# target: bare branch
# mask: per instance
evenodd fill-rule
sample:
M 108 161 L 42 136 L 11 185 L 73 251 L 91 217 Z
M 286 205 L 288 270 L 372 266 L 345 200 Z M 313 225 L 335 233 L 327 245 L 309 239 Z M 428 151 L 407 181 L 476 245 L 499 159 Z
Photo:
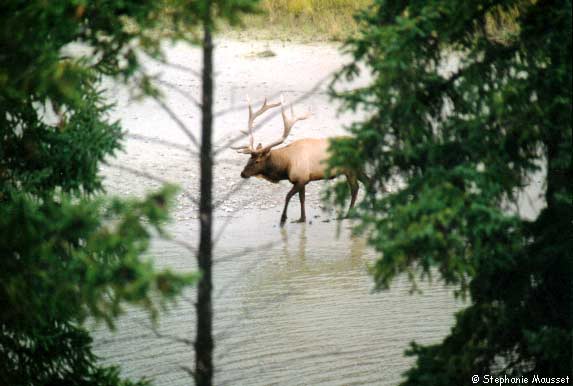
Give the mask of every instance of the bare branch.
M 170 117 L 187 136 L 196 147 L 198 150 L 200 147 L 199 142 L 193 134 L 181 120 L 160 98 L 154 97 L 153 99 L 165 110 Z
M 238 252 L 230 254 L 214 260 L 214 264 L 218 264 L 229 260 L 233 258 L 241 257 L 248 254 L 256 251 L 261 250 L 267 249 L 277 244 L 279 242 L 277 241 L 273 241 L 260 245 L 255 246 L 257 247 L 251 247 L 245 248 L 242 250 Z
M 166 87 L 178 93 L 187 99 L 197 107 L 200 109 L 201 107 L 201 103 L 196 99 L 192 96 L 184 91 L 176 85 L 170 82 L 161 79 L 155 78 L 154 80 L 161 85 Z
M 222 198 L 215 202 L 213 206 L 215 209 L 217 208 L 224 202 L 228 199 L 235 193 L 241 189 L 242 189 L 245 184 L 247 183 L 247 179 L 244 179 L 236 186 Z
M 111 164 L 105 161 L 103 163 L 108 166 L 117 169 L 121 170 L 140 177 L 146 178 L 150 180 L 164 184 L 173 184 L 172 182 L 160 177 L 151 174 L 145 171 L 140 170 L 132 168 L 127 166 L 115 164 Z M 198 201 L 193 197 L 189 197 L 194 204 L 198 205 Z
M 132 139 L 149 142 L 152 142 L 164 146 L 184 151 L 196 156 L 199 154 L 187 146 L 157 138 L 150 137 L 137 134 L 127 134 L 126 137 Z
M 140 326 L 149 330 L 152 331 L 157 338 L 164 339 L 169 341 L 175 343 L 183 344 L 192 346 L 194 343 L 192 340 L 168 334 L 166 334 L 159 332 L 155 326 L 146 324 L 137 320 L 133 321 Z
M 180 365 L 179 368 L 185 372 L 194 379 L 196 378 L 196 374 L 194 370 L 187 366 Z
M 236 253 L 231 254 L 227 255 L 215 260 L 214 264 L 222 263 L 228 261 L 233 258 L 239 258 L 244 256 L 259 249 L 264 248 L 268 248 L 272 247 L 281 241 L 277 240 L 255 247 L 249 247 L 242 250 Z M 215 300 L 218 300 L 226 291 L 229 288 L 239 280 L 243 276 L 239 275 L 236 278 L 236 280 L 230 281 L 224 286 L 218 290 L 214 297 Z M 250 271 L 255 265 L 259 263 L 258 259 L 253 259 L 253 261 L 246 267 L 246 271 Z
M 215 203 L 214 208 L 215 209 L 221 205 L 224 202 L 232 195 L 241 189 L 246 184 L 246 180 L 243 180 L 243 181 L 224 197 L 220 200 Z M 223 233 L 228 224 L 233 217 L 229 216 L 225 221 L 213 239 L 213 247 L 215 247 Z
M 212 245 L 214 250 L 221 236 L 223 235 L 224 231 L 229 224 L 230 222 L 233 218 L 234 217 L 230 216 L 226 218 L 225 221 L 221 226 L 217 232 L 217 233 L 213 239 Z
M 175 63 L 171 63 L 157 58 L 146 55 L 145 55 L 148 59 L 155 62 L 177 70 L 182 71 L 189 73 L 198 78 L 201 79 L 202 75 L 201 73 L 187 66 Z
M 237 327 L 236 326 L 240 320 L 235 320 L 230 323 L 219 333 L 214 337 L 218 342 L 222 342 L 226 338 L 231 335 L 234 331 L 233 327 Z M 230 281 L 222 288 L 218 292 L 215 299 L 219 299 L 227 290 L 241 278 L 241 275 L 238 275 L 235 280 Z M 224 350 L 217 355 L 217 360 L 221 360 L 228 354 L 232 351 L 237 349 L 239 347 L 237 346 Z M 271 298 L 263 305 L 262 310 L 264 310 L 271 306 L 279 303 L 276 298 L 273 299 Z M 253 262 L 247 268 L 248 270 L 252 269 L 254 265 L 258 264 L 258 260 L 253 258 Z M 278 242 L 269 243 L 266 245 L 267 249 Z M 288 292 L 287 294 L 278 295 L 281 297 L 289 296 Z M 259 247 L 266 247 L 264 245 Z
M 196 254 L 198 250 L 196 250 L 198 249 L 189 243 L 183 240 L 179 239 L 170 238 L 168 240 L 178 245 L 183 247 L 194 254 Z
M 129 173 L 135 175 L 139 177 L 143 177 L 153 181 L 165 184 L 172 184 L 172 182 L 160 177 L 151 174 L 145 171 L 136 169 L 126 166 L 117 164 L 113 164 L 103 161 L 103 164 L 113 168 L 128 172 Z

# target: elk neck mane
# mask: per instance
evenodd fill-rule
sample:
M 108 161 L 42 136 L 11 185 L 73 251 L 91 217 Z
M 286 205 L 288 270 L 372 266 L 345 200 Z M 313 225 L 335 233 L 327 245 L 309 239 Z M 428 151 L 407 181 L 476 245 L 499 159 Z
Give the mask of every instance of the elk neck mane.
M 270 151 L 269 156 L 266 161 L 265 166 L 263 173 L 257 176 L 266 180 L 273 183 L 277 183 L 282 180 L 288 179 L 289 156 L 283 151 L 289 147 L 287 146 L 281 148 Z

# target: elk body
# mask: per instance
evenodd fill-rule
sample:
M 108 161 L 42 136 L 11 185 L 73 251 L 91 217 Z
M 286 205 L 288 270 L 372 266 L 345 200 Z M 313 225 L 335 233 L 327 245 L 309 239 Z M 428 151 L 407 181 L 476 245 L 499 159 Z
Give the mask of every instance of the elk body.
M 286 197 L 280 223 L 284 225 L 287 218 L 287 210 L 289 202 L 293 195 L 299 194 L 301 209 L 301 217 L 297 222 L 306 222 L 305 203 L 305 187 L 309 182 L 318 180 L 331 179 L 344 174 L 350 187 L 351 195 L 350 210 L 354 206 L 359 189 L 358 180 L 367 183 L 367 176 L 363 173 L 356 174 L 345 170 L 334 170 L 328 177 L 326 173 L 328 157 L 329 139 L 325 138 L 320 139 L 308 138 L 295 141 L 284 147 L 277 149 L 271 149 L 283 143 L 288 136 L 293 125 L 298 121 L 308 118 L 309 113 L 299 117 L 295 117 L 291 107 L 291 118 L 287 117 L 284 107 L 284 101 L 281 96 L 281 103 L 267 104 L 266 100 L 258 111 L 253 113 L 250 101 L 248 105 L 249 115 L 248 126 L 249 144 L 234 149 L 241 153 L 250 154 L 250 159 L 241 174 L 242 179 L 254 176 L 263 178 L 275 184 L 282 180 L 289 180 L 293 185 Z M 283 133 L 281 138 L 264 147 L 260 144 L 254 149 L 253 127 L 255 119 L 269 109 L 280 106 L 284 125 Z

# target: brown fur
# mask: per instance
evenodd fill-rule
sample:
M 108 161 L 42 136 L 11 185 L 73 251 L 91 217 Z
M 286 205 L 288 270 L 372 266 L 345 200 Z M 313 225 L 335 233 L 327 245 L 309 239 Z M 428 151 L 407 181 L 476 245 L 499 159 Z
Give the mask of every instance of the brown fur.
M 301 205 L 301 217 L 298 222 L 306 222 L 304 199 L 305 201 L 305 187 L 307 182 L 326 179 L 329 142 L 328 138 L 318 139 L 308 138 L 295 141 L 285 147 L 260 153 L 253 153 L 241 174 L 244 179 L 254 176 L 265 179 L 270 182 L 277 183 L 282 180 L 288 179 L 293 185 L 286 197 L 284 209 L 281 218 L 281 226 L 286 220 L 286 215 L 289 201 L 294 194 L 298 192 Z M 358 176 L 345 171 L 336 171 L 327 178 L 333 178 L 344 173 L 351 188 L 351 199 L 350 210 L 354 205 L 359 188 L 357 180 L 357 176 L 365 183 L 362 175 Z

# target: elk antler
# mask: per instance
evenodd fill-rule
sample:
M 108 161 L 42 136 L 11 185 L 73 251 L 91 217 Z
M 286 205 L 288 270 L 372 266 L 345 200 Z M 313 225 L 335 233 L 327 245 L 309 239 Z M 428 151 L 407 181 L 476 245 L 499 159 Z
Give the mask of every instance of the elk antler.
M 249 144 L 244 146 L 232 147 L 231 148 L 241 153 L 248 154 L 258 152 L 254 147 L 254 140 L 253 131 L 254 123 L 255 119 L 261 115 L 265 112 L 270 109 L 278 106 L 282 104 L 282 102 L 267 104 L 267 98 L 265 97 L 263 104 L 260 109 L 253 113 L 250 99 L 247 94 L 248 110 L 249 114 L 248 123 L 248 132 L 241 130 L 242 133 L 249 135 Z
M 266 146 L 257 152 L 264 152 L 269 150 L 274 147 L 283 143 L 290 133 L 291 129 L 296 122 L 300 120 L 305 120 L 311 115 L 310 111 L 301 116 L 295 117 L 293 107 L 291 103 L 291 118 L 289 119 L 286 114 L 284 106 L 284 98 L 282 94 L 280 103 L 281 107 L 281 112 L 283 120 L 284 127 L 282 137 L 279 139 Z

